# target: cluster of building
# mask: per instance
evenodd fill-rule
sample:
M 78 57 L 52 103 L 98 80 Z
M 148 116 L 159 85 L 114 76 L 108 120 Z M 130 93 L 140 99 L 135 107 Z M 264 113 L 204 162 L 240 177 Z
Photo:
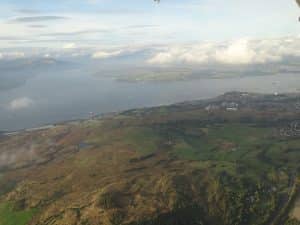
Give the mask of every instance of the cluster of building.
M 300 110 L 300 102 L 296 102 L 295 105 L 296 110 Z
M 279 129 L 279 135 L 283 137 L 300 137 L 300 121 L 295 121 L 293 122 L 288 126 L 284 128 Z
M 219 110 L 234 111 L 238 111 L 239 109 L 239 104 L 234 102 L 223 102 L 220 104 L 209 104 L 209 105 L 205 107 L 205 110 L 209 112 Z

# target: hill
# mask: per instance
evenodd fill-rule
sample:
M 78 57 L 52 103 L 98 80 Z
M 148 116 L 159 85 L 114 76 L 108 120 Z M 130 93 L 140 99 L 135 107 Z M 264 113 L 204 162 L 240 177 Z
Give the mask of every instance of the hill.
M 87 120 L 64 123 L 45 129 L 35 129 L 10 135 L 2 135 L 0 141 L 0 225 L 96 225 L 100 224 L 107 225 L 234 225 L 299 225 L 299 214 L 300 108 L 300 95 L 265 95 L 246 93 L 229 93 L 214 99 L 182 103 L 168 106 L 132 110 Z

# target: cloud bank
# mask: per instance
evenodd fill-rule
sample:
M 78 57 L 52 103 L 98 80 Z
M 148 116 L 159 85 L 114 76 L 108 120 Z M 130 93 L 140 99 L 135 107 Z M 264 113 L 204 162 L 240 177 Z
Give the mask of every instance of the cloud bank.
M 260 64 L 283 61 L 285 57 L 296 57 L 300 56 L 300 39 L 296 38 L 283 38 L 281 39 L 253 40 L 243 39 L 222 43 L 209 42 L 189 45 L 170 46 L 154 54 L 147 62 L 151 64 L 202 64 L 213 63 L 238 65 L 239 64 L 243 65 L 252 64 Z

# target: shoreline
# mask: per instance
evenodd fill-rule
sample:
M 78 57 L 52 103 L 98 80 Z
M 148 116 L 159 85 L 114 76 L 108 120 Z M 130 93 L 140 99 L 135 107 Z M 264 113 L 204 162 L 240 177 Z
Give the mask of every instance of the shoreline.
M 31 132 L 44 130 L 54 128 L 59 125 L 62 125 L 70 123 L 79 122 L 98 119 L 102 119 L 106 117 L 114 116 L 121 113 L 137 110 L 142 109 L 148 109 L 167 106 L 173 106 L 185 104 L 190 104 L 210 102 L 228 95 L 237 95 L 237 97 L 249 97 L 262 96 L 275 97 L 279 98 L 284 96 L 287 97 L 299 97 L 299 110 L 300 108 L 300 92 L 275 93 L 271 94 L 271 93 L 248 92 L 247 92 L 234 91 L 230 92 L 227 92 L 222 94 L 215 97 L 196 100 L 177 102 L 178 103 L 164 104 L 159 104 L 154 106 L 144 107 L 139 107 L 126 110 L 112 112 L 106 113 L 95 114 L 91 117 L 81 118 L 68 120 L 60 121 L 53 123 L 45 124 L 41 124 L 40 126 L 25 128 L 17 130 L 13 130 L 9 131 L 5 130 L 0 131 L 0 135 L 7 136 L 12 136 L 17 135 L 23 132 Z

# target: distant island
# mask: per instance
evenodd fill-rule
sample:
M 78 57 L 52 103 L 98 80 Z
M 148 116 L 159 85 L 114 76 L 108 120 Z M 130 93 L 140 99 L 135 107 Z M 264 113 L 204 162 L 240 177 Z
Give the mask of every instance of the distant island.
M 299 72 L 298 65 L 279 65 L 256 65 L 255 67 L 251 66 L 243 65 L 224 65 L 220 66 L 212 65 L 208 66 L 186 67 L 181 67 L 169 68 L 168 66 L 164 67 L 150 67 L 134 68 L 126 69 L 126 73 L 122 70 L 112 71 L 110 73 L 117 81 L 124 82 L 153 82 L 176 81 L 180 81 L 200 79 L 222 79 L 239 77 L 258 76 L 274 76 L 280 74 L 293 74 Z

